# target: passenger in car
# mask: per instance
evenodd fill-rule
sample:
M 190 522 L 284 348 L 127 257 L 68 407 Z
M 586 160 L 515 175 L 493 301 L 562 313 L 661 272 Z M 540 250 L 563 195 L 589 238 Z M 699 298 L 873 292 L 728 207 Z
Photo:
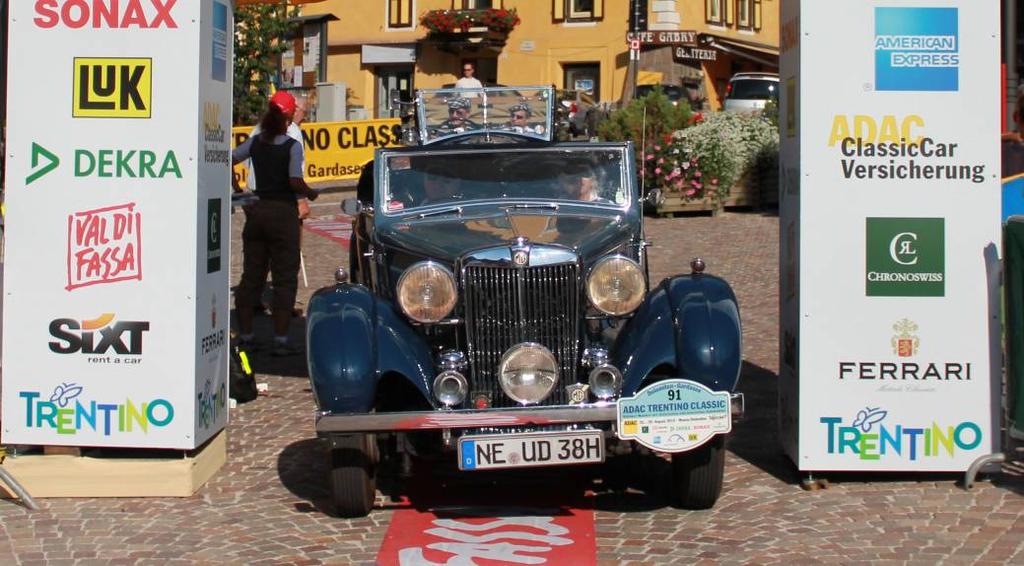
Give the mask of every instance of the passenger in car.
M 585 169 L 574 169 L 559 174 L 559 188 L 563 197 L 568 199 L 589 202 L 608 202 L 599 196 L 596 180 L 592 173 Z

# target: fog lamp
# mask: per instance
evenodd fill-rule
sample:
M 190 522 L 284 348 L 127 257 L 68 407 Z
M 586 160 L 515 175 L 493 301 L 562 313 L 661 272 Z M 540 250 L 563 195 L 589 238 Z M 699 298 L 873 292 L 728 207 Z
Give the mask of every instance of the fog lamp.
M 438 374 L 433 383 L 433 393 L 436 399 L 447 407 L 455 406 L 461 404 L 465 398 L 468 392 L 468 381 L 461 373 L 451 370 Z
M 590 390 L 593 392 L 594 396 L 601 400 L 608 400 L 617 397 L 621 391 L 622 381 L 622 376 L 620 370 L 609 364 L 604 364 L 595 368 L 590 372 L 589 377 Z

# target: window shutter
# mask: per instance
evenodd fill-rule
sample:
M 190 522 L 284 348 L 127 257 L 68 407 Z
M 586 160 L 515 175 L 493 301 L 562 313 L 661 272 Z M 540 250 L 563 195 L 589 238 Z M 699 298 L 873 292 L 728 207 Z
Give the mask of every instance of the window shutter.
M 566 0 L 552 0 L 552 9 L 553 19 L 556 21 L 561 21 L 565 20 L 565 7 Z
M 760 30 L 762 26 L 762 0 L 754 0 L 753 17 L 753 26 L 755 30 Z
M 735 20 L 735 3 L 726 1 L 725 4 L 725 25 L 733 25 Z
M 712 9 L 713 11 L 712 3 L 719 0 L 705 0 L 705 18 L 706 22 L 710 22 L 714 20 L 712 20 Z
M 593 19 L 598 20 L 603 19 L 604 0 L 594 0 L 593 6 L 593 10 L 592 15 Z

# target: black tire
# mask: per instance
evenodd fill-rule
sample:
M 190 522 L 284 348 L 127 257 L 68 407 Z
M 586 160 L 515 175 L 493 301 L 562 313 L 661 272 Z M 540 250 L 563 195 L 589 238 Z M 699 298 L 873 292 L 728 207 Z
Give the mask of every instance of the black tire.
M 332 437 L 329 458 L 330 471 L 329 476 L 332 501 L 338 516 L 345 517 L 363 517 L 369 514 L 374 504 L 376 492 L 376 441 L 374 436 L 369 434 L 355 434 Z
M 725 435 L 717 435 L 705 444 L 693 451 L 672 455 L 672 483 L 670 492 L 673 505 L 684 509 L 699 510 L 713 507 L 720 495 L 723 485 L 725 461 Z

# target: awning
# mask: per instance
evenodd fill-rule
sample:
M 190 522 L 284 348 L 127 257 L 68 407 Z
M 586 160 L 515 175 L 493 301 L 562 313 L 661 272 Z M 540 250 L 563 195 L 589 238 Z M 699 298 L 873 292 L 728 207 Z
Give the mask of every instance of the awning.
M 701 43 L 727 53 L 773 68 L 779 68 L 779 50 L 777 46 L 725 37 L 704 32 L 701 36 Z
M 268 5 L 273 4 L 281 4 L 283 0 L 236 0 L 234 5 L 239 6 L 262 4 Z M 288 0 L 288 3 L 292 5 L 315 3 L 325 1 L 323 0 Z
M 405 44 L 375 45 L 363 45 L 361 52 L 361 61 L 362 65 L 381 64 L 410 63 L 416 63 L 416 44 L 412 43 Z
M 337 21 L 340 19 L 333 14 L 329 13 L 319 14 L 293 17 L 288 20 L 290 24 L 298 24 L 315 23 L 323 21 Z

